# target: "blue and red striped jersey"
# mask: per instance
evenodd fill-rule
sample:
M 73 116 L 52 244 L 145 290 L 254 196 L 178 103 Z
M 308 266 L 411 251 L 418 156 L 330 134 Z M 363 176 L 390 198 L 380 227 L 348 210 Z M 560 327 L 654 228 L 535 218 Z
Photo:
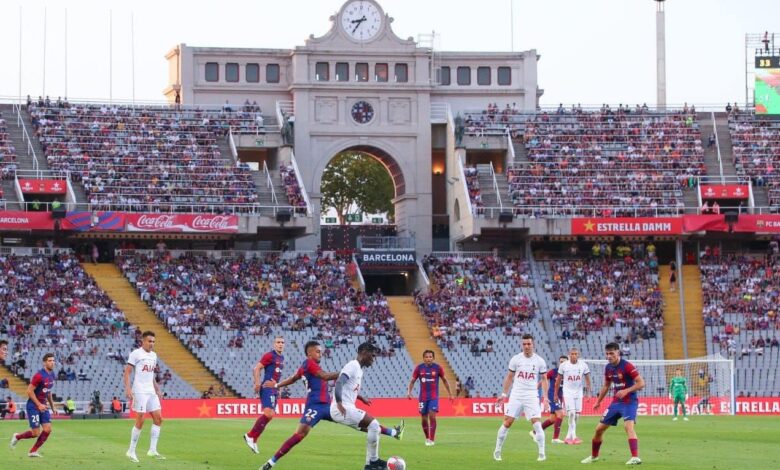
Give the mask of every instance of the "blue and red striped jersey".
M 263 382 L 270 380 L 273 380 L 278 383 L 281 378 L 281 372 L 284 367 L 284 357 L 274 350 L 271 350 L 262 356 L 260 362 L 264 368 Z
M 48 396 L 52 389 L 55 381 L 55 376 L 53 372 L 47 372 L 46 369 L 41 369 L 32 377 L 31 384 L 35 386 L 34 393 L 39 402 L 43 404 L 47 404 Z M 32 400 L 28 399 L 28 403 L 32 403 Z
M 622 358 L 617 365 L 607 364 L 605 368 L 605 383 L 609 383 L 614 393 L 613 396 L 613 402 L 632 403 L 638 402 L 638 395 L 636 391 L 630 393 L 621 400 L 614 396 L 618 391 L 632 387 L 640 374 L 637 368 L 631 363 Z
M 439 379 L 444 377 L 444 371 L 442 367 L 435 363 L 428 365 L 422 363 L 415 367 L 412 378 L 420 381 L 419 401 L 424 401 L 438 399 L 439 397 Z
M 546 374 L 548 381 L 548 399 L 551 404 L 554 401 L 555 383 L 559 374 L 558 372 L 558 368 L 554 368 L 549 370 Z M 562 390 L 563 386 L 563 382 L 562 380 L 561 385 L 558 389 L 558 398 L 561 399 L 563 398 Z
M 330 394 L 329 396 L 327 381 L 319 378 L 316 374 L 323 370 L 316 361 L 306 358 L 298 370 L 298 375 L 302 375 L 306 380 L 307 388 L 308 391 L 306 405 L 318 404 L 330 404 Z

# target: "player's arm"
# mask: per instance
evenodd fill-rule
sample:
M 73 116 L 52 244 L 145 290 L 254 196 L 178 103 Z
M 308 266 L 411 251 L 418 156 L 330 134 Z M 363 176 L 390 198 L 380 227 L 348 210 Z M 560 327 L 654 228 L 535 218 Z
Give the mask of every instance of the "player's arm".
M 585 391 L 586 393 L 590 393 L 591 388 L 591 384 L 590 373 L 591 372 L 587 371 L 584 376 L 585 378 Z
M 509 391 L 513 381 L 515 371 L 510 369 L 507 373 L 503 382 L 502 387 L 502 392 L 497 400 L 497 404 L 500 404 L 504 402 L 508 396 Z
M 443 372 L 439 375 L 444 384 L 447 390 L 450 400 L 454 400 L 455 396 L 453 393 L 450 383 L 446 377 Z
M 356 397 L 356 398 L 365 404 L 369 406 L 373 403 L 372 402 L 371 399 L 360 394 Z
M 335 399 L 337 406 L 338 410 L 344 415 L 346 414 L 346 411 L 342 404 L 342 398 L 343 388 L 346 383 L 349 379 L 348 375 L 342 373 L 336 381 L 334 393 Z
M 418 379 L 419 375 L 418 374 L 419 368 L 415 367 L 407 389 L 407 395 L 408 399 L 413 399 L 413 394 L 412 396 L 413 388 L 415 383 Z
M 686 401 L 689 397 L 688 392 L 687 382 L 687 379 L 683 379 L 683 389 L 685 396 Z
M 155 393 L 158 397 L 162 397 L 162 393 L 158 383 L 155 377 L 153 375 L 152 381 L 155 392 Z
M 629 375 L 634 379 L 634 384 L 630 387 L 624 389 L 617 392 L 615 396 L 620 399 L 624 398 L 624 397 L 633 392 L 641 390 L 645 387 L 645 383 L 643 379 L 636 368 L 628 371 Z
M 273 380 L 269 380 L 263 383 L 261 387 L 268 388 L 282 388 L 293 384 L 297 382 L 303 375 L 302 369 L 298 369 L 296 373 L 285 379 L 277 383 Z M 255 376 L 255 384 L 259 384 L 259 372 Z M 257 387 L 255 391 L 260 391 Z M 257 370 L 257 365 L 254 369 Z
M 549 385 L 549 381 L 546 374 L 541 374 L 542 399 L 545 410 L 549 409 L 549 401 L 548 397 Z
M 35 388 L 41 383 L 41 378 L 39 374 L 36 374 L 31 381 L 27 388 L 27 395 L 30 400 L 35 404 L 36 408 L 40 411 L 46 411 L 47 406 L 39 401 L 35 393 Z
M 335 372 L 327 373 L 321 370 L 319 372 L 315 374 L 316 376 L 322 380 L 328 381 L 332 381 L 338 379 L 339 375 L 339 372 Z
M 262 385 L 260 377 L 263 370 L 265 367 L 261 359 L 254 367 L 253 370 L 253 374 L 254 392 L 259 393 Z
M 559 403 L 561 397 L 559 396 L 558 392 L 560 388 L 562 381 L 562 374 L 559 372 L 553 385 L 554 401 L 557 403 Z
M 609 390 L 611 384 L 611 380 L 605 379 L 604 383 L 600 390 L 596 401 L 594 405 L 593 409 L 596 410 L 600 407 L 601 403 L 605 397 Z
M 53 412 L 51 413 L 57 414 L 53 400 L 53 397 L 51 392 L 48 392 L 47 395 L 47 400 L 49 405 L 49 409 Z
M 129 400 L 133 400 L 133 394 L 131 385 L 130 381 L 130 377 L 134 369 L 133 365 L 128 363 L 125 367 L 124 374 L 123 378 L 125 387 L 126 395 Z

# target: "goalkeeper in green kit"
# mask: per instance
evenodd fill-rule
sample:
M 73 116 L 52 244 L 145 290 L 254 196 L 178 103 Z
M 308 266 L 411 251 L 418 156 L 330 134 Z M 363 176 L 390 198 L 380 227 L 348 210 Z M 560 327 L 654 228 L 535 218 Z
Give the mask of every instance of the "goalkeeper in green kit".
M 673 399 L 674 407 L 674 416 L 673 421 L 677 421 L 678 409 L 678 403 L 682 408 L 682 414 L 685 421 L 689 420 L 686 413 L 685 401 L 687 400 L 688 396 L 687 379 L 683 377 L 682 370 L 678 368 L 675 372 L 675 377 L 672 378 L 669 387 L 670 395 L 670 399 Z

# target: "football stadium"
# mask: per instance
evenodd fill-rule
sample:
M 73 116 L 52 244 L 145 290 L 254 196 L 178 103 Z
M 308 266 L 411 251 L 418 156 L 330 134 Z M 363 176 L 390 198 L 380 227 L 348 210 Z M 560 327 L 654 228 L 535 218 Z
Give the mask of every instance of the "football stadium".
M 1 468 L 325 469 L 407 470 L 518 468 L 521 464 L 551 468 L 648 466 L 671 469 L 780 469 L 780 314 L 780 129 L 780 37 L 768 29 L 737 31 L 734 75 L 744 79 L 744 98 L 723 93 L 717 102 L 666 101 L 677 94 L 681 50 L 694 60 L 705 39 L 677 45 L 678 1 L 644 0 L 641 32 L 651 34 L 653 47 L 635 53 L 654 58 L 653 73 L 631 77 L 626 91 L 651 83 L 653 102 L 637 91 L 616 103 L 595 104 L 582 73 L 598 76 L 599 60 L 611 60 L 608 46 L 589 55 L 593 69 L 570 74 L 568 95 L 544 87 L 544 49 L 515 50 L 515 22 L 537 2 L 503 2 L 511 48 L 448 50 L 436 31 L 403 38 L 405 17 L 392 17 L 395 0 L 339 0 L 315 3 L 332 13 L 313 24 L 324 25 L 284 47 L 160 44 L 161 38 L 176 37 L 191 11 L 170 22 L 158 39 L 168 73 L 151 77 L 157 97 L 135 99 L 135 67 L 157 60 L 135 52 L 136 35 L 154 43 L 155 35 L 123 13 L 93 4 L 49 3 L 44 10 L 5 8 L 0 23 L 9 62 L 0 84 L 0 440 Z M 79 99 L 65 96 L 83 62 L 73 59 L 68 73 L 68 51 L 101 47 L 108 41 L 110 69 L 132 66 L 133 96 L 119 99 L 110 76 L 107 96 Z M 458 9 L 462 31 L 481 19 L 478 5 L 440 2 L 438 17 L 423 18 L 434 29 Z M 294 24 L 307 2 L 302 0 L 262 19 L 262 25 Z M 79 6 L 109 17 L 108 29 L 67 27 L 81 16 Z M 202 19 L 217 37 L 233 38 L 231 26 Z M 62 87 L 60 75 L 45 72 L 51 62 L 65 65 L 63 95 L 47 94 Z M 31 62 L 43 63 L 42 76 L 27 79 Z M 42 54 L 22 46 L 42 38 Z M 584 96 L 559 104 L 546 96 Z M 113 40 L 134 46 L 114 51 Z M 556 31 L 569 45 L 579 39 Z M 595 1 L 592 22 L 604 6 Z

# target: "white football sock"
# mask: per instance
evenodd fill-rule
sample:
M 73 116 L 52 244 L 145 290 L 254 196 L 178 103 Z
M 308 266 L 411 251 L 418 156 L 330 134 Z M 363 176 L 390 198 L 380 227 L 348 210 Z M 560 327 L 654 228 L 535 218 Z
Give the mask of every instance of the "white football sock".
M 577 415 L 576 411 L 572 411 L 569 413 L 568 434 L 571 439 L 575 439 L 576 437 L 576 427 Z
M 380 425 L 375 418 L 369 425 L 367 429 L 367 441 L 366 464 L 375 461 L 379 458 L 379 445 Z
M 502 424 L 498 431 L 495 450 L 498 452 L 501 452 L 503 445 L 509 431 L 509 429 Z
M 157 445 L 161 429 L 161 427 L 156 425 L 151 425 L 151 439 L 149 452 L 156 453 L 157 451 Z
M 532 424 L 535 432 L 535 439 L 537 443 L 538 448 L 541 455 L 545 454 L 545 435 L 542 426 L 541 422 L 538 421 Z
M 131 433 L 131 437 L 129 451 L 133 453 L 135 453 L 137 444 L 141 434 L 142 430 L 137 428 L 135 425 L 132 428 Z

